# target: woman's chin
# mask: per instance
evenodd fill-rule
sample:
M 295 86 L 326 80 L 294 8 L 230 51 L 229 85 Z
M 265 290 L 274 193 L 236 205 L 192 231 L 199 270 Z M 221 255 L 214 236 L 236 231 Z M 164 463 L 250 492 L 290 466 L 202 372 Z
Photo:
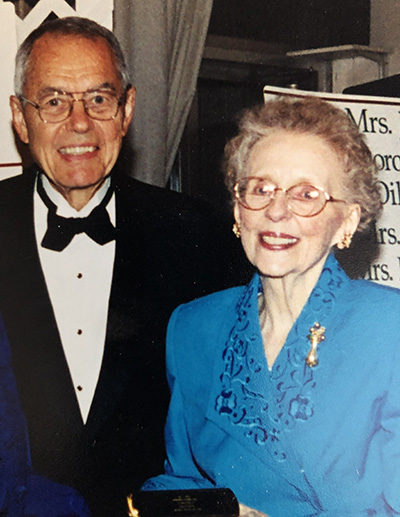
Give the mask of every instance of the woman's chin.
M 271 265 L 263 267 L 256 266 L 258 271 L 261 276 L 271 278 L 283 278 L 287 275 L 290 274 L 290 271 L 278 265 L 275 267 L 271 267 Z

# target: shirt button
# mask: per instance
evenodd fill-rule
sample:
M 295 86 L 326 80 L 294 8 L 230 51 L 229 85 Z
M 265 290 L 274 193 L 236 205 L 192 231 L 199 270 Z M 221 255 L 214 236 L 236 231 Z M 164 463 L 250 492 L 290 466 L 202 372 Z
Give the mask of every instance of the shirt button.
M 80 384 L 78 387 L 77 385 L 77 390 L 80 391 L 84 390 L 83 389 L 83 388 Z
M 77 334 L 80 335 L 81 335 L 83 331 L 81 330 L 83 329 L 78 329 Z
M 82 273 L 78 273 L 77 276 L 78 279 L 81 279 L 83 277 Z

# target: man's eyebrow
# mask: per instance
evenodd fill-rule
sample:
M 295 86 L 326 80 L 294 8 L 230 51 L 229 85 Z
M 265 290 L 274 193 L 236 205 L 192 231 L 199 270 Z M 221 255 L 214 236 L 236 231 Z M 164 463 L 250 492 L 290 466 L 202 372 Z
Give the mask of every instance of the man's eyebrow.
M 38 91 L 37 94 L 39 97 L 51 94 L 58 93 L 64 93 L 64 90 L 60 88 L 52 87 L 45 87 L 47 88 L 43 88 Z
M 102 84 L 95 87 L 89 89 L 88 91 L 105 90 L 105 89 L 110 90 L 114 92 L 117 92 L 117 89 L 115 85 L 111 83 L 107 82 L 102 83 Z
M 100 84 L 89 88 L 83 92 L 81 93 L 88 93 L 100 91 L 104 91 L 105 90 L 113 93 L 117 93 L 118 89 L 116 86 L 111 83 L 107 82 Z M 75 92 L 70 92 L 73 93 L 77 93 Z
M 105 82 L 94 86 L 82 92 L 72 92 L 62 88 L 58 87 L 51 87 L 51 86 L 43 88 L 37 92 L 37 96 L 43 96 L 56 93 L 60 94 L 65 93 L 78 93 L 95 92 L 101 90 L 107 90 L 116 93 L 117 89 L 114 84 L 109 82 Z

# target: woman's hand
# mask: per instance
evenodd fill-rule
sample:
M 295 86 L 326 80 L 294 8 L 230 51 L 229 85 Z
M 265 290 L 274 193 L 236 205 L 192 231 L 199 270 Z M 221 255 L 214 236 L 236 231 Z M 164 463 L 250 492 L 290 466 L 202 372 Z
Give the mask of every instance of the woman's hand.
M 239 506 L 240 514 L 239 512 L 240 517 L 268 517 L 267 515 L 259 511 L 250 508 L 242 504 L 239 504 Z

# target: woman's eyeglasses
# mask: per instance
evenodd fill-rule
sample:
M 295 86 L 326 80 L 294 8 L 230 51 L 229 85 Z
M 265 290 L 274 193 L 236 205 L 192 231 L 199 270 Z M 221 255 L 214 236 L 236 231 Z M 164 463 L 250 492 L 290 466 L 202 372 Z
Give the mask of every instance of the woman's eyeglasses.
M 235 196 L 239 203 L 246 208 L 252 210 L 261 210 L 266 208 L 272 201 L 275 197 L 277 192 L 281 191 L 285 194 L 288 209 L 294 214 L 303 217 L 311 217 L 320 213 L 324 208 L 328 202 L 346 202 L 343 200 L 335 199 L 320 188 L 309 184 L 301 184 L 295 185 L 287 189 L 275 187 L 268 179 L 257 177 L 245 177 L 238 180 L 234 187 Z

